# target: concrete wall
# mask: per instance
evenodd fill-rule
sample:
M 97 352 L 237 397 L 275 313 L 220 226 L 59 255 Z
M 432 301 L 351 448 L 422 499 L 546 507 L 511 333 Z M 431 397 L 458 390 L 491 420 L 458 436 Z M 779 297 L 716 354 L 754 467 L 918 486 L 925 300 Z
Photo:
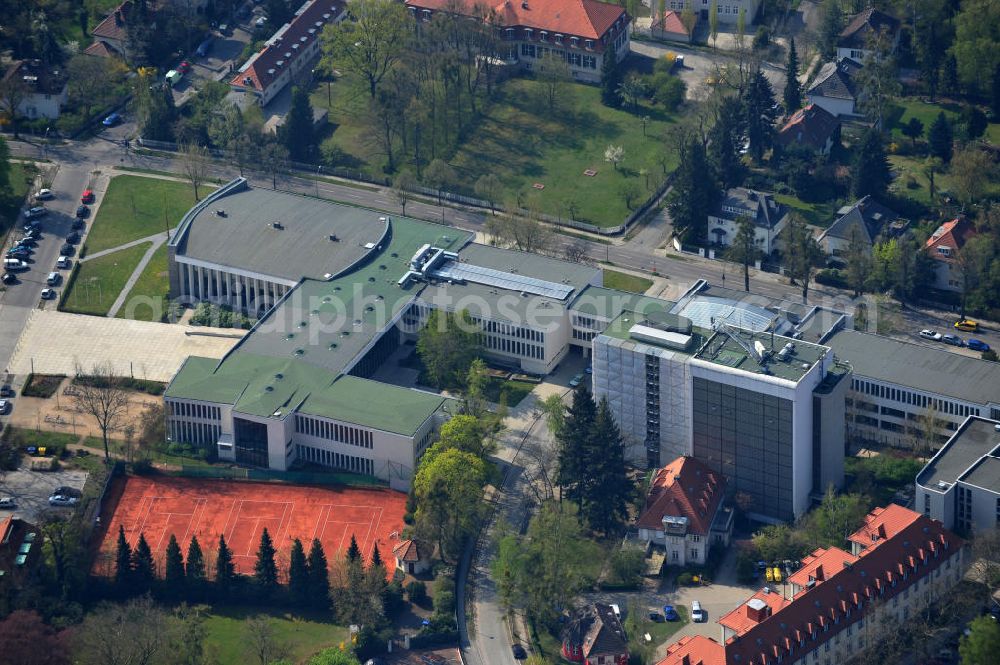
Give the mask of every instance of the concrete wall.
M 855 115 L 855 105 L 854 101 L 815 95 L 807 95 L 808 102 L 815 104 L 834 115 L 838 117 L 851 117 Z

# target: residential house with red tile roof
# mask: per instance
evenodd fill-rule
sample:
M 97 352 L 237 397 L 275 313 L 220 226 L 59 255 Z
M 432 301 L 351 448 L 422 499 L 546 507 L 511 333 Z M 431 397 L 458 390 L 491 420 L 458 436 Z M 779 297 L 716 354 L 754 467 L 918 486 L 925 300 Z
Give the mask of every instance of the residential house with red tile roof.
M 346 17 L 345 3 L 340 0 L 309 0 L 300 7 L 291 21 L 280 27 L 257 53 L 253 54 L 239 69 L 229 82 L 232 89 L 254 96 L 261 106 L 265 106 L 289 84 L 309 78 L 314 64 L 321 54 L 320 35 L 325 27 L 339 22 Z
M 103 43 L 108 50 L 127 57 L 126 41 L 127 37 L 125 24 L 128 16 L 134 7 L 133 0 L 125 0 L 98 24 L 91 33 L 95 40 L 95 44 Z
M 957 256 L 966 242 L 977 234 L 974 224 L 966 218 L 956 218 L 939 226 L 925 243 L 925 249 L 929 257 L 935 261 L 935 280 L 933 287 L 944 291 L 961 292 L 963 282 L 962 271 Z
M 563 658 L 569 661 L 586 665 L 628 665 L 629 659 L 628 645 L 626 635 L 618 616 L 609 604 L 596 603 L 580 609 L 568 621 L 564 630 L 561 652 Z
M 431 564 L 430 547 L 425 544 L 415 540 L 408 539 L 400 542 L 393 548 L 393 552 L 396 568 L 404 573 L 412 575 L 419 575 L 429 571 Z
M 840 34 L 837 43 L 837 59 L 849 58 L 863 64 L 864 60 L 871 54 L 870 43 L 875 36 L 884 33 L 893 52 L 898 45 L 900 30 L 900 22 L 894 17 L 873 7 L 869 8 L 856 15 Z
M 660 19 L 651 23 L 651 32 L 654 37 L 667 40 L 690 43 L 690 37 L 678 11 L 666 11 Z M 695 26 L 699 15 L 695 14 Z
M 651 484 L 644 507 L 636 522 L 640 540 L 665 548 L 666 563 L 673 565 L 703 564 L 706 560 L 711 546 L 717 544 L 728 547 L 733 525 L 733 510 L 723 505 L 727 484 L 724 477 L 693 457 L 681 456 L 656 472 Z
M 840 140 L 840 121 L 832 114 L 821 107 L 814 104 L 810 104 L 795 112 L 778 131 L 776 138 L 777 143 L 786 149 L 795 146 L 801 146 L 821 155 L 828 155 L 832 149 Z
M 574 80 L 596 83 L 600 81 L 604 51 L 613 44 L 618 62 L 627 57 L 630 47 L 631 20 L 623 8 L 617 5 L 594 0 L 490 0 L 485 7 L 489 16 L 480 16 L 484 5 L 466 0 L 405 0 L 405 4 L 417 21 L 428 21 L 438 12 L 457 13 L 495 22 L 499 27 L 499 53 L 491 55 L 510 66 L 531 70 L 538 61 L 547 57 L 556 57 L 566 60 Z
M 790 578 L 791 583 L 780 591 L 763 590 L 720 620 L 722 631 L 721 642 L 708 638 L 685 638 L 670 646 L 658 665 L 759 665 L 792 664 L 839 665 L 871 645 L 896 623 L 903 623 L 960 581 L 968 562 L 963 540 L 943 527 L 942 523 L 899 506 L 892 505 L 871 511 L 861 529 L 850 536 L 854 554 L 835 548 L 817 550 L 803 560 L 803 567 Z

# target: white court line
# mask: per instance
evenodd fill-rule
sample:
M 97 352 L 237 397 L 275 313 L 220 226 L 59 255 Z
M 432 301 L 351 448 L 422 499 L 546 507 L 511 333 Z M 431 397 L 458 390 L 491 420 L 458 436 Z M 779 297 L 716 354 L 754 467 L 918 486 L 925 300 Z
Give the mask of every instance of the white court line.
M 320 530 L 320 526 L 322 525 L 324 533 L 326 525 L 329 521 L 330 505 L 322 505 L 319 517 L 314 528 L 313 536 L 313 540 L 318 539 L 322 541 L 322 536 Z
M 203 517 L 207 500 L 204 498 L 198 498 L 196 501 L 196 505 L 191 514 L 191 518 L 183 536 L 183 543 L 189 542 L 189 535 L 192 531 L 197 532 L 197 526 L 200 522 L 201 518 L 200 516 L 196 521 L 195 517 L 196 516 L 200 507 Z
M 221 535 L 226 535 L 229 529 L 229 525 L 233 517 L 233 511 L 235 510 L 236 506 L 238 500 L 234 499 L 232 502 L 230 513 L 224 525 L 222 530 Z

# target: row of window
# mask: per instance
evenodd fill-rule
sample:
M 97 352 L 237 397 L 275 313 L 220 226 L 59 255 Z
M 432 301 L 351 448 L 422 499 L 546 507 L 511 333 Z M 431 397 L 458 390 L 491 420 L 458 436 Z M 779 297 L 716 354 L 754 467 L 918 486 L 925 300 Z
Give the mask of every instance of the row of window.
M 539 59 L 550 57 L 558 58 L 564 60 L 571 66 L 597 70 L 597 60 L 596 56 L 578 53 L 568 53 L 561 50 L 530 44 L 521 44 L 521 56 Z
M 484 335 L 482 339 L 483 345 L 486 349 L 534 359 L 544 359 L 544 347 L 526 343 L 502 337 L 497 337 L 489 335 Z
M 219 421 L 221 418 L 221 412 L 220 407 L 205 404 L 182 402 L 167 400 L 166 405 L 169 415 L 193 418 L 198 418 Z
M 214 444 L 218 441 L 221 430 L 221 426 L 202 423 L 171 419 L 168 423 L 168 432 L 171 441 L 179 443 L 186 443 L 202 445 Z
M 581 330 L 574 328 L 572 331 L 572 338 L 577 340 L 581 340 L 587 342 L 591 341 L 591 340 L 600 333 L 596 331 L 587 331 Z
M 571 326 L 578 327 L 587 328 L 591 330 L 602 330 L 607 324 L 606 320 L 600 322 L 594 317 L 578 314 L 573 314 L 571 318 Z
M 858 378 L 853 378 L 852 383 L 852 391 L 922 408 L 930 408 L 944 414 L 959 416 L 963 418 L 970 415 L 980 415 L 980 409 L 956 402 L 940 399 Z
M 333 451 L 297 444 L 296 449 L 297 457 L 301 460 L 318 464 L 329 467 L 367 475 L 374 475 L 374 462 L 370 459 L 338 453 Z
M 470 315 L 470 320 L 481 327 L 484 332 L 505 335 L 511 337 L 542 343 L 544 342 L 544 333 L 528 328 L 491 320 L 484 320 L 476 316 Z
M 296 415 L 295 424 L 295 432 L 306 435 L 370 449 L 373 449 L 373 433 L 367 430 L 300 415 Z

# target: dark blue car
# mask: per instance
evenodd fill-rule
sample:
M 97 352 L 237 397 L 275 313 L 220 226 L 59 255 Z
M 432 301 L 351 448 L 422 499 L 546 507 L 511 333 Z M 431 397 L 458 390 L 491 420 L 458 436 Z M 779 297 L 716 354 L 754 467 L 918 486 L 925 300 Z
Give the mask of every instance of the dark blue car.
M 968 348 L 973 350 L 982 352 L 989 351 L 991 347 L 986 343 L 978 339 L 970 338 L 966 344 Z
M 679 616 L 675 609 L 672 605 L 664 605 L 663 609 L 664 617 L 668 621 L 677 621 L 679 618 Z
M 122 118 L 120 114 L 116 112 L 113 112 L 103 120 L 102 124 L 106 127 L 111 127 L 115 126 L 121 122 Z

